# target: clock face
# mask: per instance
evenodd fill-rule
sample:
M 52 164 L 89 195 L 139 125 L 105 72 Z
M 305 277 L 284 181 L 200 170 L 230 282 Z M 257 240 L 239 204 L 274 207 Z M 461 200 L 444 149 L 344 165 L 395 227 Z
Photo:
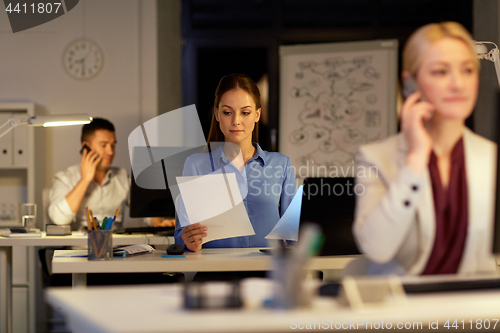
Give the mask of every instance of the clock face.
M 99 47 L 91 41 L 84 39 L 76 41 L 69 45 L 64 54 L 64 67 L 68 74 L 74 78 L 84 80 L 95 77 L 101 71 L 103 64 L 103 54 Z

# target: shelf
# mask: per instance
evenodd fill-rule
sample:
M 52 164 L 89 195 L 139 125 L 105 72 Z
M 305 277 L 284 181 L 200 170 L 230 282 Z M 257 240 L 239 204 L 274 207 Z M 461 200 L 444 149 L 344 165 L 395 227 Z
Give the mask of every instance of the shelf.
M 8 132 L 0 140 L 0 203 L 1 227 L 16 226 L 22 226 L 20 207 L 22 203 L 35 202 L 35 185 L 34 132 L 33 128 L 25 125 L 20 125 Z M 13 331 L 35 333 L 36 314 L 35 307 L 36 299 L 35 295 L 36 285 L 36 279 L 38 267 L 34 248 L 18 247 L 13 247 L 12 254 L 12 281 L 13 285 L 12 300 Z M 0 102 L 0 126 L 11 116 L 21 119 L 34 115 L 35 103 Z
M 0 165 L 0 169 L 19 170 L 27 170 L 28 168 L 28 166 L 10 165 L 2 165 L 1 167 Z

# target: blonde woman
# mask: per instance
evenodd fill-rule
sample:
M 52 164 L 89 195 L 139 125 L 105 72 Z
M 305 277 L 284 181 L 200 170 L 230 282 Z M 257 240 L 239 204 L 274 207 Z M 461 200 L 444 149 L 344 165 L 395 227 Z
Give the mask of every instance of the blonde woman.
M 496 266 L 492 251 L 492 246 L 496 161 L 496 144 L 475 134 L 465 126 L 465 119 L 471 115 L 477 99 L 479 62 L 476 55 L 472 38 L 463 26 L 455 22 L 427 24 L 415 31 L 409 39 L 403 51 L 402 83 L 413 80 L 417 90 L 406 99 L 402 107 L 401 122 L 401 133 L 385 140 L 361 147 L 357 158 L 360 166 L 378 168 L 378 175 L 368 178 L 358 178 L 357 182 L 364 185 L 366 192 L 357 198 L 356 213 L 353 230 L 358 246 L 370 261 L 367 274 L 388 273 L 413 274 L 420 275 L 435 274 L 474 273 L 496 270 Z

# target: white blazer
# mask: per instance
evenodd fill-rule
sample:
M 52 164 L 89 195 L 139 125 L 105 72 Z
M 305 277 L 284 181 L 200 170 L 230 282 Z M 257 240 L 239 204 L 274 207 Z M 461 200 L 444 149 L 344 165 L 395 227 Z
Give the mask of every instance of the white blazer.
M 368 271 L 377 274 L 397 273 L 420 274 L 425 268 L 433 247 L 435 236 L 435 215 L 431 182 L 428 169 L 421 177 L 405 166 L 408 149 L 404 135 L 400 133 L 385 140 L 362 146 L 357 156 L 357 183 L 364 187 L 357 187 L 357 198 L 353 233 L 359 248 L 371 262 Z M 466 128 L 463 135 L 468 193 L 468 227 L 464 250 L 458 272 L 463 273 L 492 272 L 496 270 L 496 265 L 492 250 L 496 180 L 496 159 L 497 149 L 496 144 L 474 133 Z

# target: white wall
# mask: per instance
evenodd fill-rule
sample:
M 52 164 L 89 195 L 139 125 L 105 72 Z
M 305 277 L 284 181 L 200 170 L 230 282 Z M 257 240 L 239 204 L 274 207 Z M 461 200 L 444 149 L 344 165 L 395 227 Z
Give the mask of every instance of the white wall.
M 157 99 L 157 56 L 156 1 L 122 0 L 81 0 L 76 7 L 61 17 L 37 27 L 13 34 L 2 6 L 0 13 L 0 101 L 32 101 L 41 106 L 37 112 L 47 114 L 87 113 L 95 117 L 104 117 L 113 122 L 116 128 L 118 145 L 114 164 L 130 169 L 127 146 L 128 135 L 135 127 L 158 114 Z M 52 174 L 80 161 L 79 151 L 81 126 L 51 129 L 35 129 L 37 152 L 36 159 L 37 203 L 41 204 L 41 187 L 51 187 Z M 63 65 L 63 52 L 70 43 L 84 36 L 99 45 L 104 54 L 104 65 L 100 75 L 87 81 L 75 80 L 65 73 Z

